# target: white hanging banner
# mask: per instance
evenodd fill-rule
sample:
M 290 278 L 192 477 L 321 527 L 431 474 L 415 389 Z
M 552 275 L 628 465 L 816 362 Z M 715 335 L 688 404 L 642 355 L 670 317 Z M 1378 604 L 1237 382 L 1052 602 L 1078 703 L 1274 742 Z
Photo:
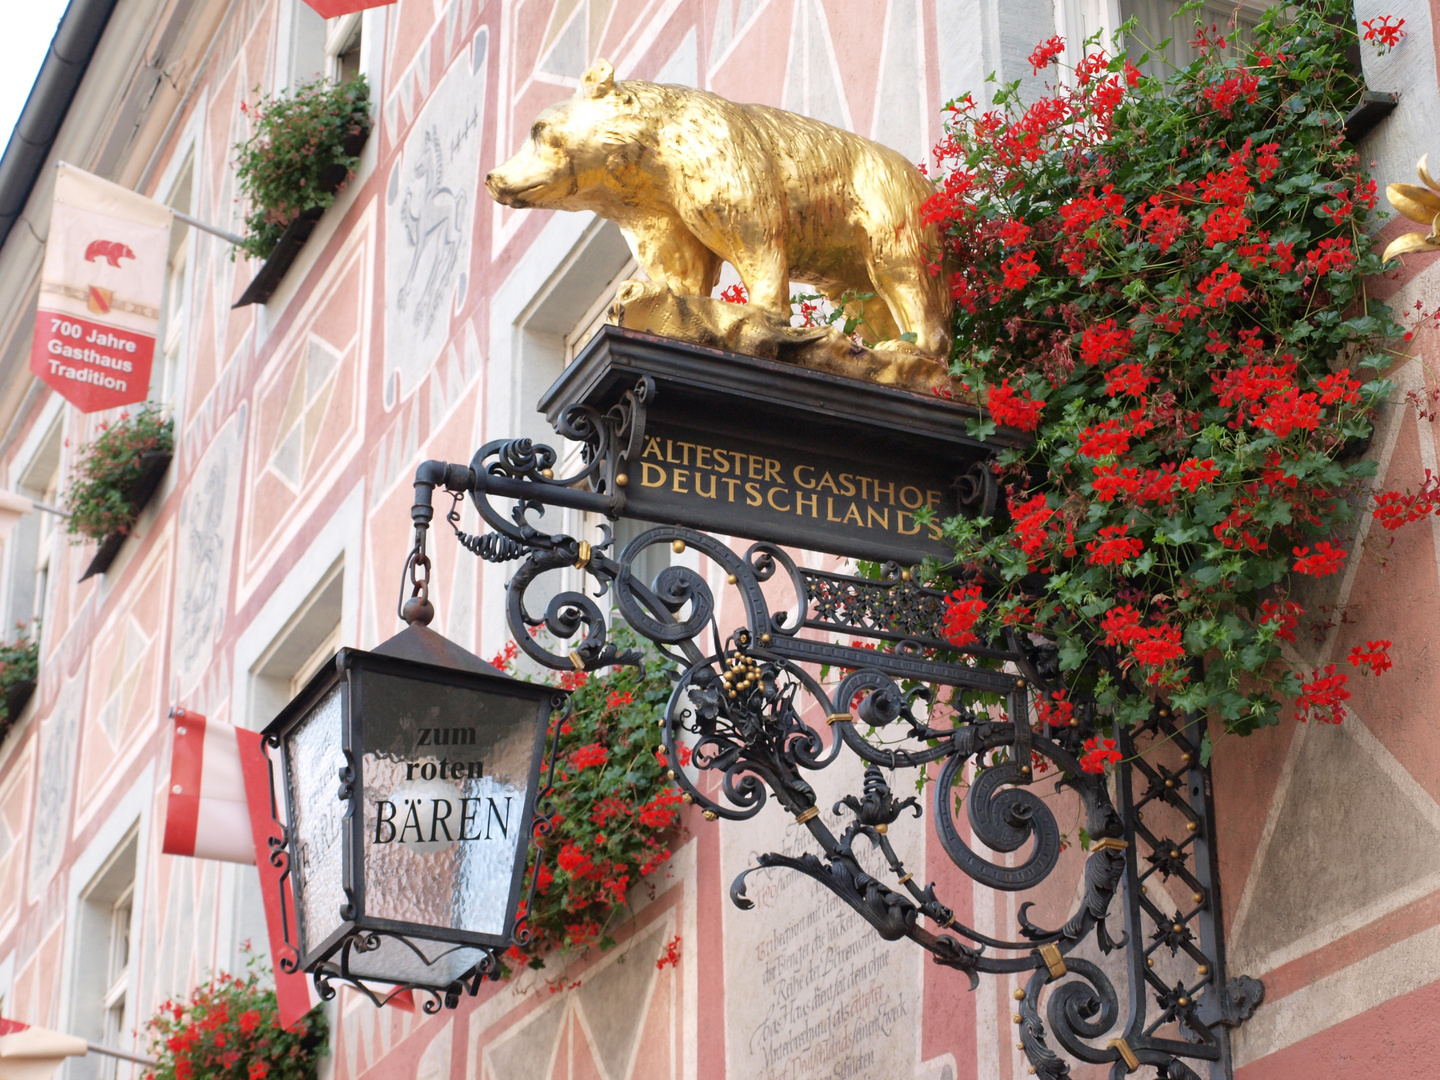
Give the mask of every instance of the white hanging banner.
M 165 205 L 62 162 L 57 168 L 54 202 L 42 274 L 30 370 L 83 412 L 94 412 L 143 401 L 147 397 L 160 315 L 173 212 Z

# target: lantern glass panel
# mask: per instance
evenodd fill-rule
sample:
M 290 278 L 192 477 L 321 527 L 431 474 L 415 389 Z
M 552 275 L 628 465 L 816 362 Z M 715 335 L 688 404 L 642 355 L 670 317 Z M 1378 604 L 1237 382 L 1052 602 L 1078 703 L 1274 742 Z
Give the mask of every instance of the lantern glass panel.
M 352 670 L 353 709 L 363 717 L 361 777 L 364 805 L 363 832 L 364 918 L 429 927 L 482 935 L 499 944 L 508 939 L 507 918 L 518 890 L 529 827 L 529 807 L 544 727 L 535 697 L 403 677 L 364 668 Z M 434 943 L 416 942 L 431 955 L 444 950 Z M 479 956 L 470 950 L 468 962 L 455 957 L 461 972 Z M 351 964 L 371 964 L 352 953 Z
M 374 938 L 378 946 L 365 953 L 353 947 L 348 956 L 348 971 L 352 976 L 396 983 L 408 982 L 430 986 L 444 986 L 462 977 L 487 956 L 482 950 L 452 944 L 409 937 L 405 939 L 387 935 L 379 935 Z
M 342 689 L 337 684 L 285 735 L 292 834 L 299 838 L 293 872 L 298 880 L 300 953 L 306 957 L 341 926 L 340 908 L 346 901 L 343 885 L 343 830 L 346 804 L 338 797 L 339 771 L 345 763 L 342 748 Z

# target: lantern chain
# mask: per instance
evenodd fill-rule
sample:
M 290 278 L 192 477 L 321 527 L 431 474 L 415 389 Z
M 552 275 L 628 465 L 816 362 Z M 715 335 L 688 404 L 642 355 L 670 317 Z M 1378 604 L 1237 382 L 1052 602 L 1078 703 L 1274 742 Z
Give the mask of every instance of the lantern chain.
M 434 608 L 428 595 L 432 564 L 426 552 L 426 540 L 428 529 L 430 508 L 427 501 L 425 506 L 426 514 L 419 513 L 419 504 L 412 512 L 414 519 L 414 544 L 407 558 L 402 576 L 401 599 L 398 609 L 399 617 L 408 624 L 419 623 L 426 626 L 433 620 Z M 405 600 L 406 577 L 410 587 L 410 598 Z

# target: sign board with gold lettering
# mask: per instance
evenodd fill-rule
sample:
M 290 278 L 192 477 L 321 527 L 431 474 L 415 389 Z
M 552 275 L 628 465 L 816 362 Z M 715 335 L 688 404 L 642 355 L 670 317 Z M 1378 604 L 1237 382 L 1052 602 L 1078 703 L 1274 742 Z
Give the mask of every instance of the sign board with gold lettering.
M 946 561 L 953 553 L 939 527 L 947 517 L 993 513 L 995 485 L 985 462 L 995 448 L 1015 444 L 1021 436 L 1001 430 L 984 442 L 967 434 L 966 424 L 981 417 L 973 406 L 606 326 L 539 404 L 553 424 L 575 407 L 626 412 L 625 445 L 614 447 L 602 482 L 625 494 L 623 515 L 857 558 L 915 564 L 928 555 Z

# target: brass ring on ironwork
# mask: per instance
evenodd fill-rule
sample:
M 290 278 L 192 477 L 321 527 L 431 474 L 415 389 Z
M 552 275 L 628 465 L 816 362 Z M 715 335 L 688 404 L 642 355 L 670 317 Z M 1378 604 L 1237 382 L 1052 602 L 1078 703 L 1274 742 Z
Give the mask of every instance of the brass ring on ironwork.
M 1063 957 L 1058 947 L 1052 943 L 1040 945 L 1037 951 L 1040 957 L 1045 964 L 1052 978 L 1059 978 L 1067 974 L 1068 970 Z

